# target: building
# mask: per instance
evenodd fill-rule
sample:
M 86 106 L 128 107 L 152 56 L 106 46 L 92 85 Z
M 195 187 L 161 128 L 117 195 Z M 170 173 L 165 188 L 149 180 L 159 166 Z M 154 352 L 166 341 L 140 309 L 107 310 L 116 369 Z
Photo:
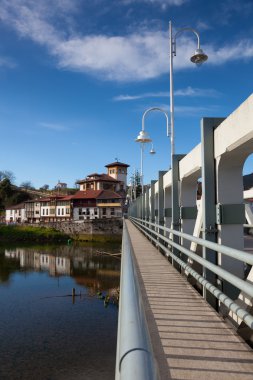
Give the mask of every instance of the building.
M 108 175 L 104 174 L 92 173 L 94 174 L 88 174 L 86 178 L 77 182 L 80 186 L 80 191 L 95 190 L 107 190 L 116 191 L 119 189 L 120 183 L 119 181 Z
M 130 166 L 128 165 L 117 161 L 115 162 L 114 162 L 105 166 L 108 170 L 108 171 L 107 175 L 113 178 L 118 181 L 119 181 L 119 187 L 118 191 L 121 190 L 126 190 L 127 184 L 127 168 Z
M 65 221 L 69 221 L 71 218 L 71 196 L 51 196 L 46 198 L 42 198 L 39 200 L 40 204 L 40 221 L 45 222 Z
M 118 218 L 122 217 L 122 199 L 120 195 L 110 190 L 87 190 L 78 192 L 72 197 L 73 215 L 73 220 L 78 221 L 92 219 L 114 218 Z
M 24 203 L 26 221 L 30 223 L 34 223 L 39 222 L 40 218 L 40 200 L 29 200 Z
M 77 182 L 80 186 L 80 190 L 73 195 L 68 195 L 58 194 L 27 201 L 22 204 L 6 209 L 6 223 L 16 222 L 39 223 L 57 222 L 61 221 L 65 222 L 70 221 L 79 221 L 92 219 L 117 218 L 122 218 L 122 212 L 126 197 L 127 175 L 127 169 L 129 165 L 117 161 L 105 166 L 108 170 L 107 174 L 102 174 L 94 173 L 90 174 L 84 179 Z M 55 188 L 62 189 L 66 188 L 66 184 L 59 181 Z
M 20 203 L 20 204 L 13 206 L 8 207 L 8 209 L 6 209 L 6 214 L 5 219 L 6 223 L 22 223 L 26 221 L 25 210 L 24 203 Z
M 66 189 L 67 187 L 67 183 L 61 182 L 60 183 L 60 179 L 55 187 L 55 189 Z
M 115 192 L 119 192 L 126 191 L 127 183 L 127 168 L 130 166 L 128 165 L 117 161 L 112 163 L 105 166 L 107 169 L 107 174 L 102 174 L 94 173 L 90 174 L 84 179 L 77 181 L 80 186 L 80 191 L 93 190 L 110 190 Z

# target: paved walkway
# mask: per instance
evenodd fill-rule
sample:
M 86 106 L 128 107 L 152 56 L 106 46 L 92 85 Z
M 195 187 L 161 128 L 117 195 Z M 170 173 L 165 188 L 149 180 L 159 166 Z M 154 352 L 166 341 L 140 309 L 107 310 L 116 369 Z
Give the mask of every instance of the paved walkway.
M 186 380 L 190 379 L 197 380 L 224 380 L 228 379 L 245 380 L 253 380 L 253 351 L 237 336 L 232 327 L 226 324 L 219 316 L 172 266 L 164 256 L 160 254 L 157 250 L 138 230 L 130 221 L 126 220 L 127 227 L 134 250 L 140 284 L 144 300 L 144 305 L 149 326 L 154 353 L 160 370 L 161 380 L 170 379 Z

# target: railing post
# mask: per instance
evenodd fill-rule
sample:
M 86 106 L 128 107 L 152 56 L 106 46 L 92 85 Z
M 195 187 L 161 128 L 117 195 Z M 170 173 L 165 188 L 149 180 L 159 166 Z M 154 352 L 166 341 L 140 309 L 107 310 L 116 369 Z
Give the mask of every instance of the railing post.
M 172 169 L 173 167 L 172 174 L 172 229 L 179 231 L 180 229 L 180 212 L 179 193 L 179 178 L 180 180 L 179 171 L 179 161 L 185 156 L 183 155 L 173 155 L 172 160 Z M 180 240 L 181 239 L 177 236 L 173 234 L 172 238 L 173 242 L 179 244 Z M 172 252 L 177 256 L 179 256 L 180 252 L 176 248 L 172 248 Z M 177 264 L 173 263 L 174 266 L 179 269 L 179 267 Z
M 217 240 L 216 211 L 216 187 L 215 170 L 214 147 L 214 129 L 225 119 L 221 118 L 203 118 L 201 121 L 201 133 L 202 177 L 202 188 L 203 210 L 203 231 L 202 235 L 203 239 L 214 242 L 218 241 Z M 217 252 L 207 248 L 203 247 L 202 253 L 202 257 L 214 264 L 217 264 Z M 217 276 L 209 270 L 203 269 L 203 276 L 211 283 L 216 286 L 217 284 Z M 204 290 L 204 297 L 217 311 L 218 307 L 217 299 L 209 292 Z

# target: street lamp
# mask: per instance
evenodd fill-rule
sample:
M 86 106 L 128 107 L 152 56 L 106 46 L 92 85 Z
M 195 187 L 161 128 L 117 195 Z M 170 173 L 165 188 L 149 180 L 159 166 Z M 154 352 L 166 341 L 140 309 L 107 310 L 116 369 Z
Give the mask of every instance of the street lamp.
M 183 28 L 177 31 L 173 38 L 172 31 L 172 24 L 170 20 L 169 25 L 169 39 L 170 71 L 170 117 L 171 139 L 171 157 L 172 179 L 172 229 L 179 227 L 179 219 L 180 215 L 179 210 L 179 204 L 177 183 L 175 183 L 174 178 L 175 170 L 173 162 L 174 162 L 173 157 L 175 153 L 174 136 L 174 94 L 173 71 L 173 59 L 176 55 L 176 39 L 184 32 L 190 32 L 194 33 L 197 38 L 197 48 L 194 53 L 190 60 L 198 66 L 205 62 L 209 58 L 203 51 L 200 47 L 200 39 L 199 35 L 197 31 L 191 28 Z
M 143 113 L 142 120 L 142 129 L 139 133 L 139 134 L 135 140 L 137 142 L 141 143 L 141 177 L 142 195 L 144 191 L 143 176 L 143 158 L 144 144 L 148 142 L 152 142 L 152 140 L 149 136 L 145 130 L 145 118 L 147 114 L 153 111 L 159 111 L 163 113 L 165 115 L 166 119 L 166 124 L 167 136 L 171 135 L 170 134 L 169 127 L 169 121 L 168 114 L 162 109 L 158 107 L 153 107 L 148 109 Z M 155 154 L 155 151 L 152 144 L 152 147 L 150 151 L 150 154 Z
M 176 40 L 179 35 L 186 31 L 190 31 L 190 32 L 194 33 L 197 38 L 197 48 L 194 53 L 190 60 L 198 66 L 207 61 L 208 57 L 203 51 L 200 47 L 200 39 L 199 35 L 197 31 L 191 28 L 183 28 L 178 31 L 173 38 L 172 31 L 172 23 L 170 20 L 169 25 L 169 30 L 170 52 L 169 51 L 170 58 L 170 115 L 171 137 L 171 157 L 175 153 L 174 140 L 174 93 L 173 70 L 173 59 L 176 54 Z

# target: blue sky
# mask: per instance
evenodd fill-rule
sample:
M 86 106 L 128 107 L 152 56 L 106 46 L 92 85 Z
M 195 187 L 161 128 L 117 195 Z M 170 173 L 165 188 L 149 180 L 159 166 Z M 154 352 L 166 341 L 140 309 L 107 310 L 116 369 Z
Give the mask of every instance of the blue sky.
M 226 117 L 252 93 L 253 85 L 253 0 L 227 0 L 65 0 L 0 0 L 0 125 L 1 131 L 0 170 L 10 170 L 16 175 L 16 184 L 29 180 L 36 188 L 48 183 L 51 188 L 60 180 L 71 186 L 79 179 L 92 172 L 105 173 L 104 165 L 117 160 L 130 164 L 129 174 L 140 167 L 140 147 L 134 140 L 141 128 L 142 112 L 151 107 L 161 107 L 169 111 L 169 52 L 168 22 L 172 20 L 174 31 L 184 27 L 191 27 L 199 31 L 202 47 L 209 56 L 207 63 L 198 68 L 188 60 L 197 45 L 193 34 L 185 33 L 177 39 L 177 55 L 174 60 L 175 108 L 175 143 L 176 153 L 188 153 L 200 140 L 200 121 L 203 116 Z M 146 148 L 144 160 L 144 183 L 156 178 L 158 170 L 169 169 L 170 153 L 169 140 L 166 136 L 164 115 L 154 112 L 147 117 L 145 126 L 152 138 L 157 154 L 150 156 Z M 246 171 L 253 171 L 249 162 Z

